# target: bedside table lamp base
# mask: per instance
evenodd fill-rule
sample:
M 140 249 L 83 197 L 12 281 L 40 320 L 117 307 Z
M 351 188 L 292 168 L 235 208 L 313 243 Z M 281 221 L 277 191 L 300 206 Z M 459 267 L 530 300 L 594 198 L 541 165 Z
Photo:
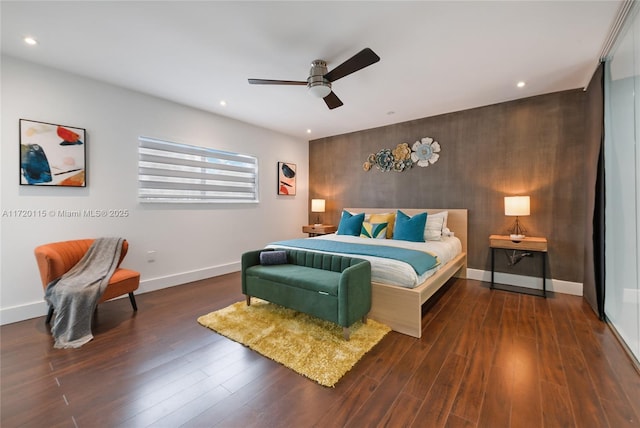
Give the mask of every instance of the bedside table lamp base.
M 525 235 L 526 229 L 520 224 L 518 216 L 516 216 L 516 219 L 514 224 L 511 229 L 510 239 L 515 242 L 519 242 L 525 238 Z

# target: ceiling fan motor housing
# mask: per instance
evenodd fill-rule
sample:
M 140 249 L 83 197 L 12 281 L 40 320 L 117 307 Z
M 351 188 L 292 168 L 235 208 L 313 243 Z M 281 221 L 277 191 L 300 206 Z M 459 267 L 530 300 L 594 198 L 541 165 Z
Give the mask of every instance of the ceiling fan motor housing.
M 328 71 L 326 62 L 322 60 L 314 60 L 311 65 L 309 76 L 307 82 L 308 89 L 311 94 L 319 98 L 323 98 L 331 93 L 331 84 L 324 76 Z

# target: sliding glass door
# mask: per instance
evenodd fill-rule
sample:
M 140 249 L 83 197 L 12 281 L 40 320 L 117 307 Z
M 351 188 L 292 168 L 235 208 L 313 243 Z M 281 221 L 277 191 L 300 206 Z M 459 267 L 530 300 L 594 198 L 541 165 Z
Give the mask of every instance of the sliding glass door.
M 605 69 L 605 206 L 605 314 L 636 358 L 640 360 L 640 227 L 639 222 L 640 204 L 640 20 L 637 12 L 630 20 L 610 56 Z

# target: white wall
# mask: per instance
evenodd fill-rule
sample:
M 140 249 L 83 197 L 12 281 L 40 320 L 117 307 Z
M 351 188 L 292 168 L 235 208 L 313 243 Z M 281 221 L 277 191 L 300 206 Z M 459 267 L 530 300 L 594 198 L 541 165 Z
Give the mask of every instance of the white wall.
M 37 245 L 53 241 L 102 236 L 123 236 L 130 242 L 130 249 L 122 266 L 141 271 L 140 293 L 239 270 L 241 252 L 263 246 L 273 240 L 302 237 L 301 226 L 307 223 L 308 197 L 308 145 L 306 141 L 139 93 L 2 55 L 1 70 L 1 150 L 0 293 L 0 323 L 4 324 L 46 314 L 46 307 L 33 251 Z M 256 204 L 177 206 L 137 203 L 137 139 L 140 135 L 255 155 L 259 158 L 260 202 Z M 19 185 L 19 141 L 18 122 L 21 118 L 83 128 L 87 130 L 87 188 L 59 188 Z M 297 196 L 276 196 L 276 173 L 278 160 L 298 164 Z M 49 215 L 61 209 L 73 210 L 96 209 L 125 209 L 130 212 L 127 218 L 67 218 Z M 24 217 L 36 210 L 47 212 L 47 217 Z M 147 253 L 150 249 L 156 251 L 156 262 L 147 262 Z

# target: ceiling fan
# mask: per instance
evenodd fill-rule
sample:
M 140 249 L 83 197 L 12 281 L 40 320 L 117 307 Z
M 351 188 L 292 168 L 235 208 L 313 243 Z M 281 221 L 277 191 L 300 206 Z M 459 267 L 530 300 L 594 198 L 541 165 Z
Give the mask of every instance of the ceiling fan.
M 319 98 L 323 98 L 329 109 L 333 109 L 342 106 L 343 102 L 338 98 L 332 90 L 332 82 L 369 66 L 379 61 L 380 57 L 369 48 L 365 48 L 329 72 L 328 71 L 326 61 L 318 59 L 312 62 L 309 76 L 306 81 L 273 80 L 263 79 L 247 79 L 250 84 L 294 85 L 306 85 L 310 93 Z

